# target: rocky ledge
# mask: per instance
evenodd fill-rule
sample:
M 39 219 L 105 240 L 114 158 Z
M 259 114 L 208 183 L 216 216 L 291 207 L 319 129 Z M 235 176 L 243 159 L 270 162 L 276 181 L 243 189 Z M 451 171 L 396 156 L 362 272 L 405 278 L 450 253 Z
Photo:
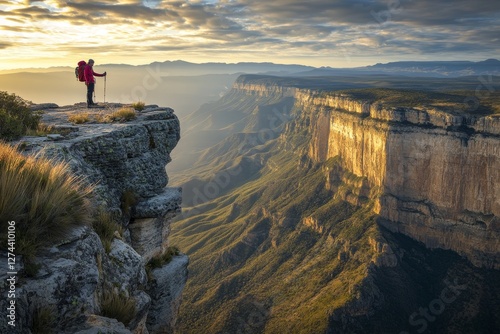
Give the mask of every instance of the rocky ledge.
M 28 153 L 36 153 L 68 162 L 74 174 L 84 177 L 94 188 L 94 206 L 118 218 L 124 231 L 120 236 L 118 232 L 107 251 L 93 228 L 86 227 L 76 230 L 65 240 L 39 254 L 35 262 L 40 268 L 34 277 L 20 279 L 17 283 L 17 333 L 30 333 L 36 313 L 49 309 L 56 333 L 168 333 L 173 332 L 182 292 L 187 279 L 188 257 L 181 253 L 176 253 L 171 261 L 147 273 L 146 265 L 150 259 L 163 254 L 169 246 L 170 219 L 180 211 L 181 199 L 181 188 L 167 188 L 168 179 L 165 169 L 166 164 L 171 161 L 170 154 L 180 138 L 179 122 L 172 109 L 149 105 L 141 112 L 136 111 L 136 119 L 124 122 L 105 122 L 106 116 L 124 107 L 119 104 L 108 104 L 102 108 L 88 109 L 81 105 L 60 107 L 46 104 L 32 109 L 43 109 L 42 123 L 56 133 L 35 137 L 23 137 L 18 144 Z M 119 322 L 103 310 L 103 300 L 111 296 L 120 296 L 134 305 L 127 323 Z M 78 114 L 85 121 L 81 124 L 72 124 Z M 0 322 L 0 328 L 8 328 L 5 316 Z M 6 277 L 1 277 L 2 290 L 6 289 Z M 22 278 L 23 265 L 21 261 L 18 271 Z M 0 308 L 8 307 L 3 299 L 0 303 Z M 8 271 L 2 270 L 2 275 Z

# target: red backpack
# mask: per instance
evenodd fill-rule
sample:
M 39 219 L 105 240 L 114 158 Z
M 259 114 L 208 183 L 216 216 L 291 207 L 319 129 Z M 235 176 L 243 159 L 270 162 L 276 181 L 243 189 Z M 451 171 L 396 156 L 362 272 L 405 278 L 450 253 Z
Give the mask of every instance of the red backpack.
M 86 62 L 82 60 L 78 62 L 78 66 L 75 69 L 75 75 L 78 81 L 79 80 L 81 82 L 85 82 L 84 71 L 86 64 Z

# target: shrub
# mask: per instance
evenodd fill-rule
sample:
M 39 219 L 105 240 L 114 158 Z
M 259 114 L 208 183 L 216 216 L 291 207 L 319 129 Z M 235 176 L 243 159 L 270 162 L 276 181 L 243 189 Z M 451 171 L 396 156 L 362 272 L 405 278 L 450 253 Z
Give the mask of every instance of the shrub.
M 116 319 L 121 322 L 127 326 L 133 318 L 135 314 L 135 302 L 133 298 L 128 297 L 123 293 L 119 293 L 114 291 L 104 291 L 101 302 L 101 313 L 103 316 Z
M 0 248 L 5 249 L 7 244 L 7 225 L 9 221 L 15 221 L 16 233 L 16 252 L 24 257 L 26 262 L 33 258 L 41 247 L 52 245 L 57 241 L 67 236 L 74 227 L 89 223 L 89 213 L 91 209 L 88 197 L 92 191 L 91 187 L 84 185 L 84 180 L 71 174 L 67 164 L 40 157 L 25 156 L 18 152 L 15 147 L 0 142 Z
M 144 110 L 145 108 L 145 103 L 141 101 L 137 102 L 136 102 L 132 104 L 132 106 L 135 110 L 140 111 Z
M 82 124 L 88 122 L 89 122 L 90 118 L 89 113 L 85 112 L 81 112 L 79 113 L 73 114 L 68 117 L 68 120 L 73 123 L 76 124 Z
M 0 91 L 0 139 L 10 140 L 17 139 L 26 133 L 27 129 L 36 129 L 41 117 L 40 113 L 33 113 L 28 105 L 31 103 L 13 94 L 9 94 L 4 91 Z
M 115 237 L 115 231 L 121 236 L 123 235 L 123 227 L 119 224 L 116 221 L 111 214 L 101 209 L 96 217 L 93 222 L 92 226 L 93 228 L 99 236 L 104 247 L 106 252 L 109 253 L 111 249 L 112 242 Z
M 110 121 L 129 121 L 134 119 L 137 117 L 136 112 L 133 108 L 125 107 L 122 108 L 106 116 Z

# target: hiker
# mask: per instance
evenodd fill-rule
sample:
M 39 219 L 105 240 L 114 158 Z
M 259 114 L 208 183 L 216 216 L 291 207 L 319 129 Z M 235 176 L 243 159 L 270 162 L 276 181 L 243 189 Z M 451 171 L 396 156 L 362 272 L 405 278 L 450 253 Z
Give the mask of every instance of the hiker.
M 94 105 L 96 105 L 97 104 L 93 102 L 93 96 L 95 85 L 95 80 L 94 76 L 102 77 L 107 75 L 106 71 L 102 74 L 97 73 L 93 71 L 94 59 L 90 59 L 85 67 L 84 72 L 85 83 L 87 87 L 87 107 L 90 108 Z

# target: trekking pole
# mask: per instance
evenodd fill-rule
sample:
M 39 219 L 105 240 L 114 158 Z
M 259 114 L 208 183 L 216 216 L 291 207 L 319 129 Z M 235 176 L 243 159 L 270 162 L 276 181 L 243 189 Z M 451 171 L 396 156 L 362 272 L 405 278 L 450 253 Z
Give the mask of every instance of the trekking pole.
M 106 97 L 106 81 L 107 75 L 105 75 L 104 78 L 104 99 L 103 103 L 105 103 Z

